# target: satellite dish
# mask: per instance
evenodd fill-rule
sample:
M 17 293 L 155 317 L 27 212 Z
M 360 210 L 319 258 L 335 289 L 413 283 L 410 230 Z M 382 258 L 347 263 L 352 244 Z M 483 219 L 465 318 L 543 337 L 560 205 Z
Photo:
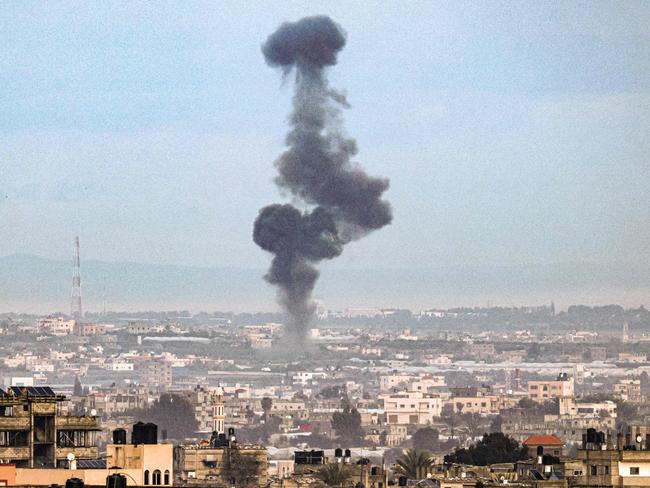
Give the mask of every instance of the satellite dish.
M 93 417 L 97 415 L 97 413 L 96 409 L 91 409 L 90 413 L 91 417 L 92 415 Z
M 71 462 L 75 460 L 75 454 L 73 453 L 68 453 L 67 456 L 67 460 Z

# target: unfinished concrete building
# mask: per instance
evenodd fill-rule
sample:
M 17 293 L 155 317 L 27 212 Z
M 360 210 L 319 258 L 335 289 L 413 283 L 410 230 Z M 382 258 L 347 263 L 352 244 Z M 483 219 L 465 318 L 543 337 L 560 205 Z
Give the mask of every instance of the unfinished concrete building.
M 96 434 L 100 430 L 96 418 L 89 416 L 60 416 L 60 404 L 65 400 L 65 396 L 56 394 L 50 387 L 11 387 L 6 392 L 0 389 L 0 463 L 10 463 L 20 467 L 70 467 L 80 461 L 98 459 L 99 455 L 96 443 Z

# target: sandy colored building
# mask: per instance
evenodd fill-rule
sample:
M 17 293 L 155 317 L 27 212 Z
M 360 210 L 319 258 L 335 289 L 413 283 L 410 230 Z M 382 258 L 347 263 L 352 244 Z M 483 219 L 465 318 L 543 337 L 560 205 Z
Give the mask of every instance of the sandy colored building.
M 408 391 L 404 392 L 379 395 L 379 400 L 383 402 L 384 411 L 387 424 L 428 424 L 433 422 L 434 418 L 440 417 L 442 409 L 442 399 L 437 395 L 414 391 Z
M 555 398 L 570 397 L 574 397 L 574 379 L 563 373 L 559 375 L 556 380 L 546 380 L 528 381 L 528 398 L 535 401 L 544 402 Z
M 65 396 L 56 394 L 50 387 L 14 387 L 4 391 L 0 390 L 0 461 L 14 465 L 19 468 L 52 467 L 67 467 L 71 456 L 76 460 L 94 460 L 100 456 L 96 444 L 97 434 L 100 429 L 96 417 L 88 416 L 69 416 L 61 415 L 60 408 Z
M 241 486 L 247 485 L 254 481 L 259 486 L 266 484 L 268 477 L 268 452 L 264 446 L 228 444 L 216 446 L 210 443 L 180 445 L 176 447 L 175 458 L 177 477 L 181 484 L 202 486 L 207 483 L 228 486 L 234 485 Z

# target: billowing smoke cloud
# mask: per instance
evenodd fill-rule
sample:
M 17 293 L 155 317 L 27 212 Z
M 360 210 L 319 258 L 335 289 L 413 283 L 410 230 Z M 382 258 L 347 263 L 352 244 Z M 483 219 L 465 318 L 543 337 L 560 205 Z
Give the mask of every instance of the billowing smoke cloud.
M 254 240 L 259 246 L 275 255 L 265 280 L 279 286 L 280 301 L 289 315 L 289 330 L 301 339 L 313 315 L 315 306 L 310 298 L 319 274 L 314 265 L 321 260 L 334 258 L 342 252 L 343 245 L 391 222 L 392 214 L 390 204 L 380 198 L 389 185 L 388 180 L 369 176 L 350 159 L 357 153 L 355 140 L 345 137 L 340 128 L 340 106 L 348 107 L 345 97 L 328 86 L 325 68 L 336 64 L 338 52 L 345 46 L 345 36 L 341 28 L 327 16 L 305 17 L 294 23 L 285 23 L 263 43 L 262 50 L 268 64 L 282 69 L 286 75 L 296 70 L 293 110 L 290 119 L 292 128 L 286 138 L 287 149 L 275 163 L 278 170 L 277 184 L 304 202 L 316 206 L 312 211 L 302 212 L 291 205 L 273 204 L 262 209 L 254 225 Z

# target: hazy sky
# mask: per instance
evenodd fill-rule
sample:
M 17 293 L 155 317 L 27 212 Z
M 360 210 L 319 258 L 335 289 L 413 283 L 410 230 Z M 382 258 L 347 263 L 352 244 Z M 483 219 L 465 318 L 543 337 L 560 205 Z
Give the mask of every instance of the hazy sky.
M 273 162 L 282 149 L 292 89 L 289 80 L 283 85 L 280 72 L 265 65 L 259 46 L 281 22 L 315 14 L 328 14 L 345 28 L 349 40 L 330 76 L 333 85 L 347 92 L 352 108 L 344 114 L 347 133 L 359 140 L 358 160 L 370 174 L 390 177 L 394 224 L 348 247 L 334 267 L 406 267 L 457 264 L 510 264 L 579 261 L 648 263 L 650 202 L 650 4 L 646 2 L 329 2 L 20 2 L 3 3 L 0 14 L 0 176 L 2 183 L 0 256 L 19 252 L 69 259 L 74 234 L 81 235 L 83 258 L 217 266 L 265 267 L 271 258 L 251 242 L 252 223 L 260 207 L 284 200 L 273 183 Z

